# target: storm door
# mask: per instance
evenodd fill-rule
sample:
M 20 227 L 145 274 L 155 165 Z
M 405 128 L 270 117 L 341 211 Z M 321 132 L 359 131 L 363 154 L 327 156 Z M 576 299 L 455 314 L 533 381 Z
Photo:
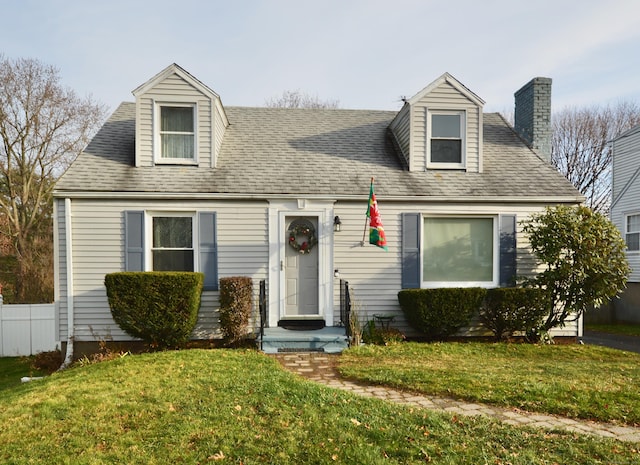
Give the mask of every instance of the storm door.
M 316 317 L 320 315 L 319 302 L 319 256 L 317 232 L 317 217 L 285 217 L 286 232 L 285 257 L 283 270 L 285 277 L 285 318 L 303 318 Z

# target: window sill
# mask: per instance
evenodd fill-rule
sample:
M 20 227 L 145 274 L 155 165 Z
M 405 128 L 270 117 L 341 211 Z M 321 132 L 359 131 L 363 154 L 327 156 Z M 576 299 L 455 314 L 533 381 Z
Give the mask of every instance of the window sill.
M 429 162 L 426 166 L 427 170 L 455 170 L 466 171 L 466 167 L 464 164 L 444 163 L 433 163 Z
M 178 159 L 159 159 L 155 160 L 155 165 L 169 165 L 196 166 L 198 165 L 198 161 L 196 160 Z

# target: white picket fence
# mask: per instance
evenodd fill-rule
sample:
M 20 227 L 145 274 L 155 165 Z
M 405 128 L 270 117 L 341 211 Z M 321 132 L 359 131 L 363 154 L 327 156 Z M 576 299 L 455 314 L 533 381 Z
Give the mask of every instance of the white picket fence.
M 2 305 L 0 300 L 0 356 L 26 356 L 35 354 L 39 352 L 55 350 L 57 345 L 55 338 L 56 331 L 55 324 L 55 304 L 22 304 Z

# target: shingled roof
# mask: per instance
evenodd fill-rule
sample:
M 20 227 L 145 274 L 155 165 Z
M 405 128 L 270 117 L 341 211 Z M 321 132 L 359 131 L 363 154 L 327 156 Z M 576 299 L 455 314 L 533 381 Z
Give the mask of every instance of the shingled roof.
M 225 107 L 230 124 L 225 133 L 216 167 L 172 166 L 134 167 L 135 136 L 135 103 L 122 103 L 87 147 L 56 184 L 56 196 L 63 196 L 81 193 L 151 193 L 192 195 L 196 197 L 200 194 L 246 197 L 266 197 L 290 194 L 337 198 L 360 198 L 368 193 L 369 179 L 376 177 L 376 190 L 379 196 L 401 199 L 420 197 L 436 200 L 499 200 L 533 198 L 573 201 L 580 200 L 580 194 L 565 178 L 528 148 L 505 120 L 497 113 L 484 113 L 483 174 L 449 170 L 409 171 L 397 151 L 388 127 L 397 112 L 381 111 L 329 109 L 293 109 Z

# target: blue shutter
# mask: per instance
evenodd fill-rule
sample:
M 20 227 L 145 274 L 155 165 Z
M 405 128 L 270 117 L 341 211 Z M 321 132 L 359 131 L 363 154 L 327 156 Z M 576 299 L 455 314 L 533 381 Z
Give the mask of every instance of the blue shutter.
M 501 287 L 506 287 L 513 286 L 517 283 L 515 281 L 517 269 L 516 256 L 517 251 L 516 246 L 516 215 L 500 215 L 500 239 L 499 244 L 500 248 L 499 267 L 499 283 Z
M 125 211 L 125 271 L 144 271 L 144 211 Z
M 402 241 L 401 248 L 402 270 L 402 289 L 419 288 L 421 284 L 420 271 L 420 215 L 417 213 L 404 213 L 401 215 L 402 221 Z
M 198 250 L 199 256 L 199 270 L 204 273 L 204 290 L 218 290 L 218 275 L 217 252 L 216 215 L 214 212 L 201 212 L 198 214 L 199 234 L 199 246 Z

